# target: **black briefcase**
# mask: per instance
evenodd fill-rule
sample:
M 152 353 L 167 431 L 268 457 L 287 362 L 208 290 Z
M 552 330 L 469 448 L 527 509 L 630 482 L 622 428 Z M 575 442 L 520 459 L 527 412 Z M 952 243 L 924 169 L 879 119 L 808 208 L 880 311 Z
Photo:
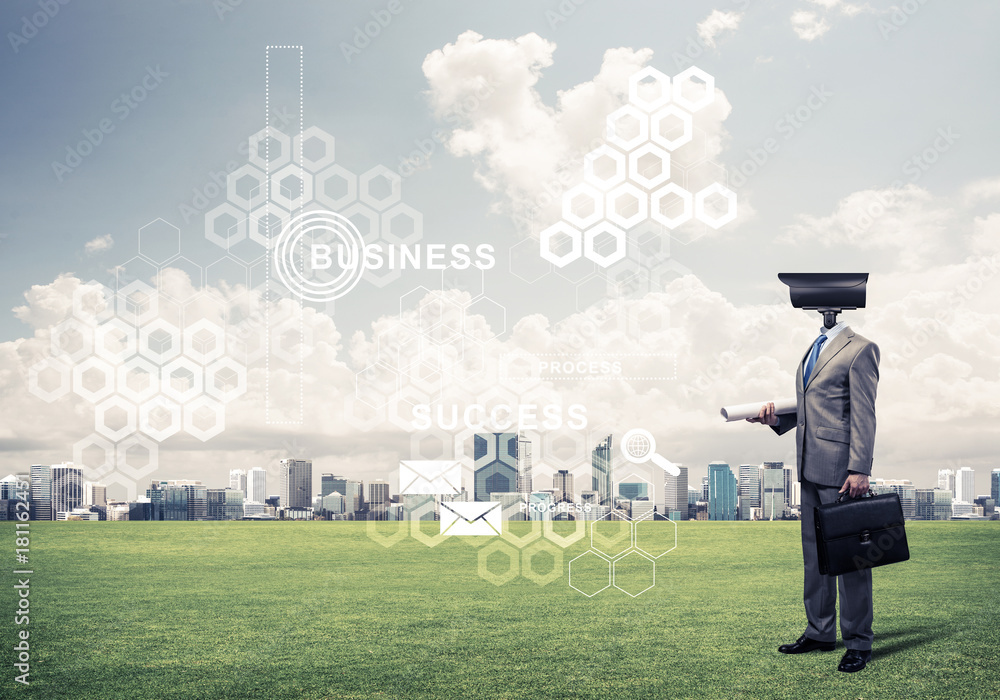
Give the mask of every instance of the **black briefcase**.
M 833 576 L 908 560 L 910 556 L 904 526 L 904 519 L 898 493 L 875 495 L 869 490 L 870 497 L 844 500 L 846 492 L 834 503 L 821 505 L 815 508 L 815 523 L 820 573 Z

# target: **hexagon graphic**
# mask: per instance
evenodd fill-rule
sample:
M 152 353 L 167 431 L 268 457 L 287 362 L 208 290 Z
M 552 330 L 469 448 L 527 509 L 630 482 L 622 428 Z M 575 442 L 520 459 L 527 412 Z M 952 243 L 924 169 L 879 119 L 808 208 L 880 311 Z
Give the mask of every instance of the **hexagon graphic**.
M 693 213 L 693 198 L 690 192 L 685 190 L 675 183 L 671 182 L 657 190 L 651 195 L 650 215 L 653 220 L 669 228 L 673 229 L 690 220 Z M 676 211 L 676 201 L 680 202 L 682 211 L 670 216 L 666 211 Z M 675 198 L 675 202 L 670 202 L 667 198 Z
M 265 202 L 265 174 L 254 165 L 247 163 L 227 175 L 227 199 L 244 210 L 249 211 L 259 206 Z
M 51 403 L 65 396 L 72 390 L 72 367 L 60 358 L 48 357 L 29 367 L 28 378 L 28 388 L 31 393 L 46 402 Z M 46 377 L 53 377 L 55 381 L 46 381 Z M 52 387 L 47 388 L 43 384 Z
M 569 561 L 568 585 L 589 598 L 612 586 L 612 567 L 610 561 L 596 552 L 589 550 Z
M 136 353 L 137 349 L 137 332 L 135 328 L 120 318 L 114 318 L 96 327 L 94 334 L 94 347 L 96 355 L 115 364 L 121 363 Z
M 575 530 L 569 535 L 561 535 L 555 532 L 555 523 L 551 520 L 543 520 L 543 537 L 560 547 L 565 548 L 584 538 L 587 534 L 586 521 L 582 520 L 573 521 L 575 524 Z
M 599 519 L 590 522 L 591 548 L 612 559 L 631 549 L 634 543 L 633 523 L 629 516 L 620 511 L 611 511 Z
M 141 405 L 139 411 L 139 430 L 158 442 L 162 441 L 180 431 L 182 427 L 182 413 L 180 405 L 169 399 L 160 396 Z
M 229 202 L 225 202 L 210 210 L 205 216 L 205 238 L 225 250 L 247 236 L 247 215 L 233 204 Z
M 117 392 L 133 403 L 140 404 L 152 398 L 158 393 L 160 386 L 160 369 L 147 359 L 136 356 L 117 367 Z
M 171 324 L 162 319 L 157 319 L 139 328 L 139 354 L 158 364 L 162 364 L 180 355 L 182 346 L 180 330 Z
M 691 66 L 673 78 L 673 84 L 672 97 L 674 102 L 691 112 L 696 112 L 712 103 L 714 99 L 714 77 L 695 66 Z M 696 78 L 701 81 L 701 85 L 693 79 Z
M 290 162 L 291 156 L 291 140 L 287 135 L 273 127 L 269 126 L 249 137 L 249 162 L 263 170 L 273 172 Z
M 505 307 L 492 299 L 484 296 L 473 302 L 467 307 L 464 319 L 464 332 L 472 335 L 474 317 L 482 317 L 486 322 L 486 327 L 476 324 L 475 329 L 475 337 L 481 341 L 487 341 L 503 335 L 506 331 L 506 311 Z
M 377 165 L 364 173 L 361 177 L 359 183 L 359 192 L 361 202 L 379 211 L 383 210 L 399 202 L 401 198 L 401 178 L 399 174 L 382 165 Z
M 99 358 L 91 356 L 73 368 L 73 391 L 83 398 L 95 404 L 111 395 L 115 388 L 115 372 L 109 364 Z
M 670 78 L 655 68 L 648 66 L 629 76 L 629 102 L 647 111 L 652 111 L 665 104 L 671 99 L 671 91 Z
M 720 183 L 714 183 L 699 191 L 695 196 L 694 207 L 695 215 L 698 219 L 714 229 L 718 229 L 722 226 L 734 220 L 737 215 L 737 205 L 736 194 Z M 706 202 L 707 198 L 714 195 L 720 196 L 727 202 L 726 212 L 715 217 L 706 211 Z
M 582 233 L 565 221 L 560 221 L 540 232 L 540 256 L 560 269 L 581 256 L 582 252 Z M 553 251 L 552 246 L 553 239 L 560 235 L 568 238 L 570 242 L 569 250 L 561 254 Z
M 648 143 L 629 154 L 629 179 L 647 189 L 653 189 L 670 179 L 670 155 L 664 150 L 652 143 Z
M 389 527 L 388 522 L 382 521 L 368 520 L 366 523 L 366 532 L 369 538 L 384 547 L 389 548 L 406 538 L 409 533 L 409 525 L 406 519 L 401 519 L 397 521 L 395 532 L 389 535 L 384 534 L 380 531 Z
M 159 310 L 159 302 L 156 289 L 142 281 L 136 280 L 119 289 L 117 296 L 117 312 L 119 317 L 134 325 L 141 325 L 157 317 Z
M 386 420 L 386 407 L 374 408 L 359 400 L 355 394 L 347 394 L 344 401 L 344 419 L 347 424 L 360 431 L 367 432 L 380 425 Z
M 115 292 L 108 287 L 94 280 L 84 283 L 73 290 L 72 301 L 73 316 L 85 323 L 92 324 L 104 322 L 113 317 L 115 313 Z
M 507 583 L 517 577 L 520 572 L 520 557 L 519 552 L 508 544 L 501 541 L 495 540 L 478 551 L 478 572 L 481 578 L 497 586 Z M 502 553 L 508 560 L 507 571 L 502 574 L 497 574 L 489 569 L 489 556 Z
M 73 463 L 78 466 L 82 466 L 88 478 L 100 477 L 112 471 L 115 465 L 115 449 L 113 444 L 95 432 L 89 436 L 75 443 L 73 447 Z M 87 453 L 92 447 L 97 449 L 101 454 L 99 463 L 93 464 L 88 459 Z
M 589 183 L 605 191 L 609 190 L 625 181 L 627 172 L 625 155 L 608 145 L 603 145 L 584 156 L 584 179 Z
M 625 258 L 627 245 L 625 232 L 608 221 L 602 221 L 585 232 L 584 245 L 584 255 L 602 267 L 606 267 Z M 607 252 L 602 238 L 613 240 L 615 245 L 613 249 Z
M 634 598 L 649 590 L 655 586 L 655 560 L 636 550 L 632 550 L 612 563 L 612 585 L 623 592 Z
M 658 559 L 677 548 L 677 524 L 668 518 L 655 517 L 651 511 L 648 516 L 638 520 L 634 523 L 635 535 L 635 549 L 654 559 Z
M 564 193 L 562 203 L 563 219 L 573 225 L 583 229 L 594 224 L 603 217 L 603 194 L 595 188 L 585 183 L 581 183 L 570 189 Z
M 273 203 L 266 203 L 252 212 L 248 218 L 248 234 L 251 240 L 268 249 L 272 247 L 275 240 L 280 234 L 283 228 L 287 225 L 291 218 L 289 212 Z
M 93 352 L 94 337 L 93 328 L 71 316 L 56 325 L 50 330 L 50 351 L 52 356 L 64 358 L 73 363 L 79 362 Z
M 628 229 L 648 219 L 648 195 L 631 183 L 623 183 L 611 191 L 607 196 L 605 211 L 607 219 L 621 228 Z
M 399 374 L 391 368 L 379 363 L 368 366 L 356 373 L 356 394 L 359 399 L 373 408 L 382 408 L 395 394 L 399 385 Z
M 649 127 L 648 116 L 633 105 L 625 105 L 608 115 L 606 122 L 606 141 L 626 151 L 634 149 L 647 140 Z
M 673 150 L 691 141 L 693 134 L 693 119 L 691 115 L 675 105 L 670 105 L 651 116 L 651 141 L 669 150 Z M 676 133 L 678 124 L 680 128 L 680 133 Z
M 137 433 L 127 437 L 116 445 L 116 469 L 134 481 L 150 475 L 158 469 L 158 444 L 142 434 Z M 146 452 L 145 464 L 138 464 L 135 454 L 137 447 Z
M 117 288 L 120 289 L 135 281 L 140 281 L 147 282 L 156 280 L 158 272 L 158 268 L 153 264 L 144 258 L 137 256 L 115 267 L 116 280 Z
M 223 329 L 208 319 L 202 319 L 184 329 L 183 336 L 183 351 L 185 355 L 202 364 L 208 364 L 224 355 L 225 347 L 225 333 Z
M 179 403 L 183 404 L 202 394 L 203 388 L 203 367 L 191 359 L 182 355 L 162 367 L 161 374 L 161 392 Z
M 225 428 L 225 409 L 223 405 L 210 397 L 202 395 L 183 406 L 183 426 L 185 431 L 194 437 L 204 442 L 220 434 Z
M 300 165 L 290 164 L 271 174 L 271 185 L 270 196 L 272 200 L 282 207 L 290 211 L 299 209 L 313 199 L 313 179 L 311 174 L 303 170 Z
M 358 180 L 356 175 L 338 164 L 334 164 L 316 175 L 314 185 L 314 196 L 317 201 L 335 211 L 339 211 L 357 199 Z
M 420 240 L 423 234 L 423 223 L 422 214 L 405 203 L 398 203 L 383 213 L 381 220 L 381 234 L 383 238 L 392 243 L 405 244 L 410 244 Z
M 538 281 L 551 271 L 551 265 L 536 254 L 534 242 L 529 238 L 525 238 L 510 247 L 508 256 L 509 260 L 509 269 L 511 274 L 530 284 Z
M 292 156 L 295 163 L 303 165 L 308 171 L 315 172 L 333 164 L 335 156 L 335 137 L 313 125 L 294 137 L 292 147 Z
M 501 536 L 503 540 L 508 542 L 519 549 L 523 548 L 539 539 L 542 535 L 542 520 L 538 519 L 527 521 L 513 521 L 519 527 L 530 523 L 530 531 L 524 535 L 516 535 L 511 530 L 512 522 L 505 518 L 502 522 L 502 532 Z
M 366 243 L 373 243 L 378 240 L 380 232 L 380 217 L 378 213 L 363 203 L 357 202 L 347 207 L 340 213 L 352 222 Z
M 137 424 L 136 406 L 117 395 L 111 397 L 100 403 L 95 408 L 95 431 L 114 442 L 121 440 L 136 430 Z M 113 420 L 115 424 L 109 424 L 109 420 Z
M 563 561 L 563 551 L 557 548 L 550 542 L 543 540 L 535 543 L 522 551 L 521 575 L 541 586 L 547 585 L 562 577 Z M 534 559 L 540 554 L 547 554 L 552 557 L 552 568 L 546 573 L 537 572 L 534 568 L 535 564 Z
M 244 394 L 247 389 L 247 368 L 230 357 L 223 357 L 206 367 L 205 392 L 209 395 L 224 403 L 228 402 Z
M 178 256 L 162 266 L 159 277 L 159 290 L 161 294 L 182 304 L 196 298 L 202 290 L 204 273 L 201 266 L 182 256 Z
M 138 250 L 141 255 L 156 263 L 161 263 L 180 253 L 180 234 L 179 229 L 161 218 L 157 218 L 142 227 L 138 231 Z

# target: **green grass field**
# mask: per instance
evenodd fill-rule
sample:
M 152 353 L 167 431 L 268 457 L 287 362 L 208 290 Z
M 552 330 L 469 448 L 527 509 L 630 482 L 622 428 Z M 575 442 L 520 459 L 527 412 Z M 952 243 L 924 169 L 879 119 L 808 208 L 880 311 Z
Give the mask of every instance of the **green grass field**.
M 478 576 L 476 547 L 454 537 L 431 549 L 408 536 L 388 549 L 366 537 L 366 523 L 331 522 L 125 523 L 32 523 L 31 528 L 31 687 L 15 684 L 11 653 L 15 632 L 5 612 L 3 698 L 614 698 L 986 698 L 1000 693 L 1000 522 L 908 523 L 912 561 L 875 570 L 875 658 L 866 671 L 851 675 L 835 671 L 843 650 L 789 657 L 776 652 L 778 644 L 796 639 L 805 626 L 801 603 L 801 557 L 797 523 L 679 523 L 677 549 L 658 560 L 655 587 L 635 599 L 611 587 L 589 599 L 568 587 L 566 573 L 543 587 L 520 576 L 499 587 Z M 590 547 L 582 541 L 566 549 L 565 562 Z M 503 569 L 503 555 L 488 558 L 489 569 Z M 4 585 L 4 599 L 13 611 L 13 587 Z M 12 543 L 14 525 L 3 524 Z

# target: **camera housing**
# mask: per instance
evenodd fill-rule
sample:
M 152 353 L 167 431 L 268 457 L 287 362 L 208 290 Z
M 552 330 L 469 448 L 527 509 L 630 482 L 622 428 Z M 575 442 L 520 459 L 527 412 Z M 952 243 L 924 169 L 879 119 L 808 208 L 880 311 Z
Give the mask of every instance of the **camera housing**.
M 851 310 L 865 307 L 866 299 L 866 286 L 869 273 L 779 273 L 778 279 L 789 287 L 791 302 L 794 308 L 819 311 L 823 316 L 825 327 L 829 329 L 836 325 L 836 316 L 844 310 Z

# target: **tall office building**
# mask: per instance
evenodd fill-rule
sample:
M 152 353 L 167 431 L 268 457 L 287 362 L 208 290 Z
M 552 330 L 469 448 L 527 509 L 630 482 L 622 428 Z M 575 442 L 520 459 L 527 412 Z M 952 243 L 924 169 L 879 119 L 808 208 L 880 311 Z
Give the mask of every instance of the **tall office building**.
M 532 447 L 530 438 L 520 433 L 518 437 L 517 462 L 517 492 L 523 494 L 531 494 L 533 483 L 532 470 Z
M 975 474 L 974 470 L 968 467 L 962 467 L 955 473 L 955 500 L 962 503 L 973 503 L 976 497 L 975 486 Z
M 664 506 L 665 514 L 673 520 L 686 520 L 688 516 L 688 505 L 690 501 L 688 479 L 688 467 L 678 466 L 680 472 L 676 477 L 664 471 Z
M 761 500 L 762 518 L 768 520 L 780 519 L 784 513 L 786 498 L 784 492 L 785 479 L 783 462 L 764 462 L 761 474 Z
M 106 493 L 107 489 L 106 485 L 95 482 L 86 481 L 83 486 L 83 503 L 88 506 L 92 505 L 105 506 L 107 503 Z
M 556 493 L 554 500 L 556 503 L 567 502 L 571 503 L 574 502 L 574 488 L 572 475 L 566 470 L 558 470 L 553 477 L 553 489 Z M 596 498 L 600 499 L 600 493 Z
M 255 467 L 248 470 L 246 477 L 246 500 L 257 503 L 263 503 L 267 496 L 266 489 L 266 472 L 263 468 Z
M 232 487 L 228 488 L 206 489 L 207 519 L 212 520 L 236 520 L 242 518 L 244 513 L 243 504 L 244 493 L 240 490 Z
M 952 494 L 950 490 L 942 489 L 915 489 L 915 496 L 916 518 L 922 520 L 947 520 L 951 518 L 952 512 Z
M 702 477 L 701 482 L 701 488 L 702 492 L 701 494 L 700 501 L 707 503 L 709 496 L 709 478 L 707 475 Z
M 29 472 L 30 476 L 30 516 L 32 520 L 53 520 L 52 503 L 51 497 L 52 489 L 51 467 L 46 465 L 32 465 Z
M 990 490 L 991 497 L 995 504 L 1000 505 L 1000 469 L 993 469 L 991 472 L 991 492 Z
M 208 488 L 198 480 L 168 480 L 162 487 L 164 491 L 162 510 L 164 520 L 204 521 L 209 519 L 208 506 Z
M 491 501 L 490 494 L 496 492 L 505 493 L 516 492 L 518 484 L 518 433 L 507 432 L 505 433 L 477 433 L 474 437 L 474 487 L 473 492 L 475 501 Z
M 325 497 L 333 493 L 338 493 L 344 496 L 346 513 L 352 514 L 358 512 L 363 511 L 365 506 L 363 488 L 363 482 L 346 477 L 328 474 L 324 474 L 321 478 L 321 496 Z
M 83 505 L 83 486 L 84 482 L 82 468 L 76 467 L 70 462 L 51 466 L 51 485 L 52 511 L 55 515 L 60 512 L 69 512 Z
M 793 483 L 797 481 L 795 472 L 792 467 L 786 465 L 784 468 L 784 496 L 786 509 L 791 506 L 791 502 Z
M 950 469 L 942 469 L 938 471 L 938 479 L 937 488 L 950 491 L 955 495 L 955 472 Z
M 281 506 L 286 509 L 291 508 L 303 509 L 312 507 L 312 460 L 284 459 L 279 462 L 279 491 Z
M 229 473 L 229 488 L 242 492 L 245 498 L 247 492 L 247 473 L 241 469 L 231 469 Z
M 744 520 L 751 520 L 753 509 L 760 507 L 760 466 L 743 464 L 738 467 L 738 499 L 739 519 Z
M 708 465 L 709 473 L 709 496 L 708 507 L 710 520 L 735 520 L 737 516 L 737 482 L 728 464 L 724 462 L 713 462 Z
M 390 491 L 388 482 L 381 479 L 376 479 L 369 482 L 368 487 L 368 495 L 369 517 L 375 520 L 385 520 L 388 516 L 388 511 L 390 504 Z
M 611 506 L 613 498 L 612 488 L 613 472 L 613 436 L 609 434 L 606 438 L 599 443 L 592 452 L 592 489 L 600 493 L 600 505 Z

